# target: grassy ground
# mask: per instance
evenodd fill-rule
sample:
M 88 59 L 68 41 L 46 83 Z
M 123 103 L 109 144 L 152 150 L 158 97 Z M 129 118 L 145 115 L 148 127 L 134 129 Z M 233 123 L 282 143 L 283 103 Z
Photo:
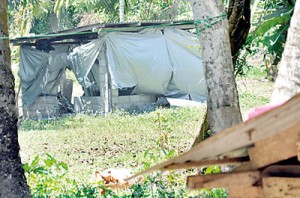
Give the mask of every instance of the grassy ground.
M 200 123 L 200 119 L 203 115 L 203 108 L 178 108 L 176 109 L 159 109 L 150 113 L 133 115 L 122 113 L 116 113 L 107 117 L 97 116 L 79 115 L 55 121 L 24 122 L 20 128 L 19 139 L 21 146 L 21 156 L 24 162 L 31 160 L 38 154 L 49 153 L 57 159 L 64 161 L 70 166 L 70 174 L 76 178 L 85 182 L 90 179 L 91 172 L 112 167 L 143 168 L 143 162 L 149 163 L 153 160 L 143 157 L 147 149 L 151 152 L 160 149 L 158 145 L 159 141 L 164 143 L 167 150 L 174 149 L 177 154 L 184 152 L 190 147 Z M 37 130 L 28 130 L 33 128 Z
M 132 114 L 118 111 L 106 117 L 99 115 L 78 115 L 50 121 L 23 121 L 20 126 L 19 135 L 19 140 L 21 148 L 21 155 L 23 163 L 33 160 L 36 155 L 42 155 L 47 153 L 53 156 L 58 160 L 66 162 L 69 166 L 68 177 L 73 178 L 80 182 L 85 183 L 90 180 L 90 175 L 96 170 L 101 170 L 112 167 L 122 167 L 131 168 L 137 171 L 161 161 L 170 156 L 178 155 L 189 149 L 197 133 L 203 115 L 205 106 L 197 108 L 181 108 L 161 109 L 141 114 Z M 260 77 L 243 78 L 238 80 L 238 87 L 240 95 L 240 101 L 243 114 L 252 107 L 268 103 L 272 88 L 272 83 L 265 81 Z M 162 152 L 164 149 L 166 153 Z

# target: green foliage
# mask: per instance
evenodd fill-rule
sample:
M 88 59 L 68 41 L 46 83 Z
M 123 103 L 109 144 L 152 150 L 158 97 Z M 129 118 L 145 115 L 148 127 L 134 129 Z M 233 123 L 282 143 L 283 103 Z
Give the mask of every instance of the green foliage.
M 268 47 L 268 52 L 273 54 L 277 48 L 278 51 L 280 44 L 283 48 L 282 44 L 285 42 L 285 39 L 294 7 L 295 2 L 291 1 L 283 1 L 269 0 L 267 1 L 257 1 L 253 8 L 254 10 L 252 20 L 252 30 L 249 37 L 253 39 L 257 39 L 257 44 L 261 44 Z
M 146 176 L 141 182 L 133 184 L 128 188 L 122 190 L 114 191 L 102 184 L 98 186 L 92 186 L 89 184 L 80 184 L 76 181 L 67 177 L 68 166 L 65 162 L 60 162 L 47 153 L 43 157 L 37 156 L 29 163 L 24 163 L 23 168 L 30 188 L 31 194 L 33 198 L 46 198 L 50 197 L 69 198 L 74 198 L 83 197 L 94 198 L 98 197 L 111 198 L 111 197 L 118 198 L 143 197 L 164 197 L 168 198 L 183 197 L 196 197 L 194 192 L 185 191 L 185 183 L 184 181 L 185 177 L 182 177 L 182 173 L 173 171 L 164 176 L 160 173 L 154 173 Z M 225 191 L 221 189 L 214 189 L 210 190 L 207 189 L 201 190 L 203 197 L 220 197 L 220 195 L 226 195 Z
M 9 3 L 8 8 L 10 21 L 14 21 L 13 24 L 10 28 L 11 35 L 18 36 L 28 35 L 29 32 L 37 34 L 43 34 L 51 32 L 51 22 L 50 18 L 51 14 L 55 14 L 58 19 L 58 24 L 59 30 L 63 30 L 76 27 L 84 15 L 100 15 L 102 20 L 97 22 L 110 22 L 119 21 L 119 0 L 95 0 L 91 1 L 87 0 L 76 0 L 72 1 L 66 0 L 57 0 L 53 1 L 43 0 L 14 0 Z M 184 19 L 191 18 L 191 8 L 189 4 L 182 1 L 178 7 L 174 7 L 173 1 L 162 1 L 154 0 L 156 1 L 142 0 L 125 0 L 125 16 L 127 21 L 140 20 L 177 19 Z
M 227 198 L 228 196 L 225 190 L 220 188 L 213 188 L 215 189 L 207 190 L 202 190 L 200 196 L 202 198 Z
M 19 129 L 23 131 L 36 130 L 55 130 L 59 128 L 61 129 L 65 129 L 70 128 L 70 125 L 68 123 L 68 119 L 60 118 L 62 119 L 44 120 L 29 120 L 31 119 L 22 120 Z M 70 117 L 69 119 L 71 119 Z
M 269 0 L 255 0 L 252 9 L 252 16 L 251 21 L 252 27 L 243 50 L 241 50 L 239 58 L 237 63 L 238 73 L 240 74 L 244 74 L 244 69 L 250 67 L 247 63 L 246 57 L 251 56 L 258 54 L 263 54 L 263 63 L 258 66 L 264 67 L 267 72 L 268 77 L 270 76 L 273 80 L 276 76 L 277 71 L 276 67 L 280 60 L 283 52 L 284 47 L 291 18 L 293 13 L 295 2 L 294 0 L 287 1 Z
M 174 1 L 162 1 L 156 0 L 152 1 L 146 0 L 134 0 L 136 1 L 131 1 L 130 6 L 130 10 L 128 10 L 127 16 L 128 20 L 137 20 L 135 21 L 144 20 L 153 20 L 174 19 L 187 19 L 192 18 L 190 3 L 181 1 L 179 5 L 178 10 L 174 7 Z
M 112 198 L 110 197 L 117 198 L 130 198 L 135 197 L 133 198 L 146 197 L 156 197 L 173 198 L 177 197 L 181 198 L 188 197 L 194 197 L 191 195 L 189 196 L 189 192 L 185 190 L 183 185 L 179 188 L 175 185 L 170 183 L 166 177 L 159 173 L 156 173 L 152 175 L 147 175 L 143 181 L 136 184 L 131 185 L 128 189 L 121 191 L 117 192 L 103 186 L 104 185 L 100 186 L 100 187 L 102 191 L 102 196 L 106 198 L 107 197 Z
M 97 197 L 98 193 L 97 190 L 89 185 L 84 185 L 80 186 L 76 181 L 65 176 L 68 171 L 68 166 L 66 163 L 58 161 L 49 154 L 45 154 L 43 157 L 37 156 L 29 163 L 25 163 L 23 166 L 27 180 L 28 185 L 29 185 L 32 197 L 36 198 L 61 197 L 67 198 L 88 197 Z
M 175 156 L 177 154 L 175 150 L 171 149 L 169 137 L 172 131 L 171 125 L 168 117 L 162 113 L 161 109 L 157 111 L 157 120 L 154 121 L 159 125 L 158 127 L 160 132 L 160 136 L 157 139 L 154 146 L 151 148 L 147 149 L 144 153 L 144 158 L 143 162 L 144 166 L 144 170 L 150 168 L 150 166 L 155 164 L 163 160 L 165 160 Z M 176 116 L 174 116 L 173 119 L 176 119 Z
M 257 106 L 261 106 L 261 105 L 269 103 L 270 99 L 263 96 L 257 96 L 257 95 L 245 92 L 246 93 L 241 93 L 239 94 L 239 98 L 241 102 L 241 107 L 244 108 L 246 106 L 250 106 L 254 107 Z

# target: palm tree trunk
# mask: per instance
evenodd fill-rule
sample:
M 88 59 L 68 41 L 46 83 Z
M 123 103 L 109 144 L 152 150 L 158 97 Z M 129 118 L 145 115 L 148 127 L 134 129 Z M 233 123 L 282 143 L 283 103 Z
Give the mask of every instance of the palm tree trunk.
M 205 72 L 207 87 L 207 97 L 208 115 L 209 129 L 214 133 L 218 133 L 229 127 L 242 121 L 242 119 L 239 105 L 238 94 L 235 80 L 231 55 L 230 43 L 228 31 L 228 20 L 224 19 L 216 24 L 200 32 L 200 39 L 202 47 L 202 56 Z M 206 18 L 218 16 L 224 14 L 224 10 L 220 4 L 219 0 L 196 0 L 192 2 L 192 6 L 195 20 L 202 20 Z
M 18 120 L 17 115 L 15 103 L 14 80 L 11 70 L 9 39 L 0 39 L 0 197 L 8 197 L 13 198 L 26 197 L 30 197 L 28 188 L 24 174 L 24 172 L 19 154 L 20 147 L 18 142 L 17 123 Z M 0 0 L 0 37 L 8 37 L 8 30 L 6 8 L 6 0 Z
M 120 0 L 119 3 L 119 10 L 120 22 L 124 22 L 125 20 L 125 0 Z
M 294 9 L 294 13 L 292 17 L 290 27 L 289 27 L 287 39 L 281 61 L 279 67 L 279 71 L 278 76 L 276 80 L 273 93 L 271 99 L 271 103 L 280 103 L 289 99 L 298 93 L 300 93 L 300 33 L 300 1 L 296 1 L 296 4 Z
M 51 31 L 53 32 L 57 32 L 59 31 L 58 22 L 58 18 L 56 13 L 51 13 L 50 16 L 50 23 Z
M 250 0 L 230 0 L 229 4 L 228 15 L 228 25 L 229 23 L 228 30 L 230 38 L 230 42 L 233 64 L 235 65 L 236 59 L 237 61 L 237 56 L 240 49 L 245 42 L 249 32 L 250 26 L 251 15 L 250 4 Z M 198 136 L 196 137 L 194 141 L 193 146 L 204 140 L 204 135 L 209 129 L 207 110 L 206 111 L 203 121 L 201 124 Z
M 231 45 L 231 49 L 233 61 L 234 65 L 237 59 L 238 52 L 245 42 L 249 32 L 250 28 L 251 13 L 250 6 L 250 0 L 230 0 L 229 4 L 228 15 L 229 33 Z

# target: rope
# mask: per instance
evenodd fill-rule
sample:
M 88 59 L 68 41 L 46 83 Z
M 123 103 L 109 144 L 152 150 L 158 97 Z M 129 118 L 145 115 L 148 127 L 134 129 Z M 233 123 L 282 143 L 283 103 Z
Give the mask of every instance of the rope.
M 0 37 L 0 40 L 9 40 L 11 38 L 7 37 Z
M 224 13 L 218 16 L 208 17 L 202 19 L 196 20 L 195 21 L 195 26 L 198 37 L 199 37 L 201 32 L 207 29 L 212 27 L 214 25 L 222 21 L 227 18 L 227 14 Z

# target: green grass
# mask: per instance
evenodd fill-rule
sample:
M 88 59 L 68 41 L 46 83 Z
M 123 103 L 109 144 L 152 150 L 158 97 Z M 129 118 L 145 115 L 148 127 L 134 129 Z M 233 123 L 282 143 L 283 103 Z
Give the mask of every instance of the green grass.
M 248 80 L 249 79 L 258 79 L 258 78 L 262 79 L 266 78 L 267 74 L 267 72 L 264 66 L 253 66 L 246 69 L 245 74 Z
M 175 156 L 189 150 L 197 133 L 205 110 L 205 106 L 197 108 L 179 108 L 163 109 L 159 108 L 154 111 L 141 114 L 132 114 L 121 111 L 118 111 L 106 117 L 99 115 L 79 115 L 61 118 L 56 120 L 32 121 L 34 120 L 23 120 L 20 125 L 19 130 L 19 140 L 21 148 L 21 155 L 23 163 L 30 162 L 38 155 L 43 156 L 47 153 L 54 157 L 57 160 L 65 162 L 68 166 L 68 170 L 65 176 L 70 179 L 74 179 L 81 184 L 88 184 L 92 173 L 96 170 L 102 170 L 113 167 L 118 168 L 125 167 L 138 171 L 165 160 L 166 158 Z M 247 112 L 250 108 L 268 103 L 272 88 L 272 83 L 253 78 L 246 78 L 238 81 L 239 94 L 241 108 L 243 113 Z M 185 183 L 185 176 L 195 172 L 180 171 L 182 172 L 174 172 L 168 176 L 160 176 L 160 180 L 168 180 L 169 184 L 178 189 L 184 189 Z M 218 197 L 217 194 L 225 194 L 217 189 L 213 191 L 202 191 L 202 197 Z M 141 187 L 135 186 L 136 190 Z M 149 188 L 144 186 L 143 189 Z
M 24 162 L 32 159 L 38 154 L 48 153 L 54 156 L 55 158 L 65 162 L 70 165 L 70 175 L 85 182 L 90 179 L 90 175 L 94 170 L 105 169 L 111 167 L 129 167 L 139 169 L 143 167 L 144 158 L 144 154 L 147 149 L 152 150 L 157 147 L 157 141 L 161 138 L 166 137 L 166 145 L 170 150 L 173 149 L 179 154 L 185 151 L 190 147 L 199 126 L 201 117 L 203 116 L 203 108 L 178 108 L 174 109 L 159 109 L 151 113 L 131 115 L 124 113 L 115 113 L 106 117 L 102 116 L 76 115 L 78 116 L 63 118 L 62 120 L 42 121 L 23 121 L 20 127 L 19 139 L 21 146 L 21 155 Z M 37 130 L 29 130 L 32 128 Z

